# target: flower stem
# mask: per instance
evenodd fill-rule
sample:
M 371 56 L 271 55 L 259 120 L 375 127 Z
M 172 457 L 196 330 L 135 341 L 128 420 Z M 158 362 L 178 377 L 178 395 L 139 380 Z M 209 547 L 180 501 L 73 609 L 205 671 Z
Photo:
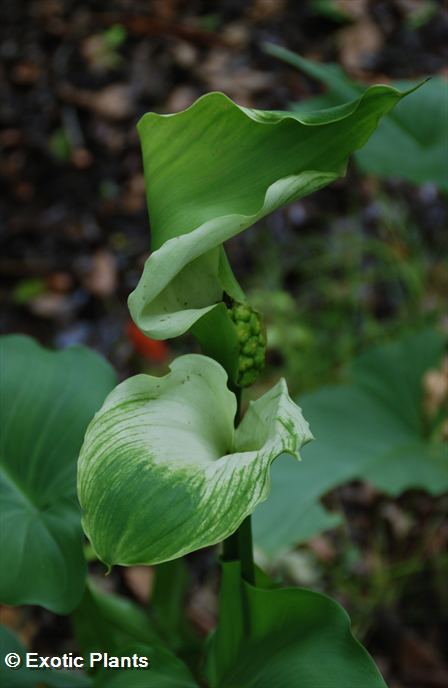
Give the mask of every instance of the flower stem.
M 223 542 L 223 559 L 226 561 L 234 561 L 239 559 L 239 541 L 238 530 L 233 533 L 227 538 Z
M 227 561 L 240 560 L 242 578 L 247 582 L 253 585 L 255 584 L 255 576 L 253 554 L 253 546 L 252 535 L 251 516 L 247 516 L 236 531 L 223 542 L 223 558 Z M 237 400 L 237 409 L 235 419 L 235 426 L 238 425 L 241 419 L 241 396 L 242 392 L 241 388 L 235 388 L 234 392 Z
M 251 523 L 251 516 L 248 516 L 241 524 L 237 532 L 239 545 L 239 557 L 241 565 L 241 574 L 243 579 L 252 585 L 255 585 L 255 574 L 253 554 L 252 528 Z

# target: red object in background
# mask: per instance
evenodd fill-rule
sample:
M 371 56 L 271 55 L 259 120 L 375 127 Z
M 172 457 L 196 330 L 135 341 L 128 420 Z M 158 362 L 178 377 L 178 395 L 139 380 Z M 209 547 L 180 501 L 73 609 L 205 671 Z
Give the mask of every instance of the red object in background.
M 126 333 L 136 352 L 148 360 L 157 363 L 162 363 L 168 358 L 168 347 L 164 341 L 151 339 L 145 336 L 137 327 L 133 321 L 129 321 L 126 326 Z

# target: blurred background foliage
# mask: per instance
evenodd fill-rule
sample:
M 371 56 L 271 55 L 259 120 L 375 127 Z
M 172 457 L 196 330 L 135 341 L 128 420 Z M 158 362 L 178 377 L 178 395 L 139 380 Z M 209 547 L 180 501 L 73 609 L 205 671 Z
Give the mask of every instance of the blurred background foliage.
M 269 346 L 266 376 L 252 393 L 256 395 L 283 374 L 293 394 L 313 416 L 314 434 L 326 445 L 327 419 L 319 410 L 324 394 L 357 394 L 356 361 L 374 347 L 395 346 L 402 352 L 391 369 L 391 376 L 402 358 L 411 372 L 426 360 L 417 382 L 418 393 L 405 397 L 422 419 L 429 407 L 442 451 L 448 383 L 446 365 L 422 343 L 407 359 L 409 336 L 424 330 L 431 343 L 435 330 L 446 342 L 448 287 L 447 193 L 448 184 L 447 5 L 441 0 L 255 0 L 249 2 L 192 0 L 118 0 L 110 2 L 59 0 L 3 1 L 1 34 L 0 287 L 2 332 L 24 332 L 55 348 L 84 343 L 106 356 L 122 378 L 140 371 L 163 372 L 170 359 L 194 347 L 192 339 L 156 343 L 143 337 L 130 321 L 125 300 L 137 282 L 149 250 L 149 230 L 136 122 L 146 111 L 170 112 L 183 109 L 208 90 L 222 90 L 242 105 L 271 109 L 312 109 L 332 106 L 356 97 L 362 87 L 376 82 L 413 84 L 431 76 L 431 80 L 404 101 L 352 161 L 343 180 L 276 213 L 228 243 L 229 257 L 253 304 L 265 314 Z M 342 471 L 340 481 L 315 491 L 309 512 L 296 520 L 283 516 L 278 535 L 288 546 L 259 549 L 260 560 L 290 583 L 312 585 L 341 599 L 352 615 L 356 627 L 394 688 L 441 687 L 448 683 L 448 671 L 443 659 L 443 625 L 448 619 L 446 585 L 447 503 L 442 478 L 438 489 L 431 489 L 418 452 L 414 462 L 422 476 L 394 491 L 376 479 Z M 204 634 L 214 625 L 216 612 L 216 570 L 211 552 L 199 552 L 188 559 L 192 580 L 185 598 L 190 621 Z M 71 630 L 63 621 L 36 608 L 2 608 L 2 618 L 35 648 L 70 641 Z M 105 585 L 146 604 L 153 572 L 136 569 L 115 571 Z M 341 433 L 362 430 L 362 420 L 349 418 L 339 425 Z M 274 487 L 291 484 L 287 472 L 274 474 Z M 385 441 L 390 439 L 380 422 L 374 433 Z M 286 528 L 299 526 L 302 535 L 285 536 Z M 334 458 L 345 463 L 335 442 Z

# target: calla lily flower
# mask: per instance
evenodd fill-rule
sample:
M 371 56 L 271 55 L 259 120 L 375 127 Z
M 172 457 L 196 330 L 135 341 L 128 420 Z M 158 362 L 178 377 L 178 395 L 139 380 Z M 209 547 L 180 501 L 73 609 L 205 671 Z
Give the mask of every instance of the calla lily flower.
M 313 438 L 299 408 L 290 398 L 283 380 L 250 406 L 238 428 L 233 428 L 237 405 L 236 396 L 227 388 L 227 374 L 220 364 L 205 356 L 192 354 L 180 357 L 171 364 L 171 372 L 162 378 L 139 374 L 123 382 L 110 394 L 88 428 L 79 460 L 78 489 L 83 512 L 83 526 L 99 558 L 108 565 L 157 564 L 219 542 L 230 536 L 268 495 L 270 484 L 270 467 L 275 458 L 285 452 L 299 459 L 299 449 Z
M 140 282 L 129 298 L 130 314 L 137 325 L 149 338 L 160 339 L 176 337 L 192 328 L 205 353 L 220 361 L 234 380 L 238 372 L 232 369 L 237 343 L 232 333 L 233 327 L 223 300 L 225 294 L 233 300 L 244 302 L 245 297 L 229 266 L 223 246 L 225 242 L 276 209 L 313 192 L 344 175 L 349 154 L 364 145 L 382 118 L 406 95 L 388 86 L 371 86 L 357 99 L 335 108 L 309 113 L 260 111 L 239 106 L 222 93 L 211 93 L 202 97 L 186 110 L 172 115 L 145 114 L 138 125 L 143 155 L 148 205 L 151 219 L 152 253 L 146 262 Z

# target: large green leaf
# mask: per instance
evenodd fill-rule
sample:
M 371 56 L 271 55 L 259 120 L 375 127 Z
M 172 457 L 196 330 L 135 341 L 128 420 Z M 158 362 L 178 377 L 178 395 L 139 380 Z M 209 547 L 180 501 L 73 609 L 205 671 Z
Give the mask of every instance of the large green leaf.
M 40 669 L 30 669 L 25 666 L 26 649 L 9 629 L 0 625 L 0 685 L 5 688 L 199 688 L 186 665 L 167 649 L 156 644 L 145 645 L 135 641 L 129 646 L 116 647 L 115 652 L 108 652 L 109 658 L 138 655 L 149 659 L 149 669 L 124 669 L 102 668 L 91 677 L 78 670 Z M 11 652 L 18 653 L 22 661 L 20 668 L 13 670 L 8 668 L 4 662 L 4 657 Z M 88 653 L 84 661 L 84 672 L 91 667 Z M 96 648 L 95 652 L 105 652 Z M 98 626 L 98 619 L 93 620 Z
M 331 513 L 320 504 L 319 499 L 326 491 L 327 476 L 321 476 L 324 483 L 322 490 L 317 490 L 315 485 L 319 483 L 318 469 L 314 465 L 314 471 L 307 471 L 299 483 L 291 465 L 290 456 L 281 456 L 275 463 L 271 472 L 271 492 L 268 501 L 259 506 L 253 517 L 253 533 L 255 545 L 260 549 L 265 556 L 274 557 L 290 549 L 300 543 L 306 542 L 319 533 L 329 530 L 337 526 L 343 521 L 339 514 Z
M 7 604 L 39 604 L 57 613 L 67 613 L 76 606 L 82 596 L 86 567 L 83 554 L 79 507 L 76 498 L 76 461 L 87 425 L 116 381 L 114 373 L 108 364 L 98 356 L 85 348 L 77 347 L 58 352 L 48 351 L 27 337 L 10 335 L 0 339 L 0 358 L 2 371 L 0 385 L 0 403 L 2 418 L 2 430 L 0 442 L 0 483 L 1 515 L 0 547 L 3 563 L 0 578 L 0 600 Z
M 377 126 L 379 119 L 393 108 L 405 94 L 387 86 L 373 86 L 354 100 L 334 109 L 307 114 L 261 111 L 240 107 L 220 92 L 205 95 L 185 111 L 172 115 L 146 114 L 139 123 L 151 223 L 153 252 L 147 261 L 139 284 L 129 298 L 130 312 L 138 327 L 150 337 L 161 339 L 178 336 L 196 325 L 194 332 L 204 346 L 205 352 L 217 357 L 232 376 L 233 372 L 227 347 L 233 347 L 232 326 L 223 304 L 223 292 L 239 302 L 245 299 L 229 267 L 222 244 L 272 211 L 298 198 L 311 193 L 343 175 L 349 154 L 364 145 Z M 222 331 L 220 348 L 209 343 L 210 331 L 217 329 L 217 318 Z M 219 318 L 212 312 L 218 304 Z M 213 326 L 207 325 L 208 319 L 213 317 Z
M 284 380 L 251 405 L 238 429 L 234 430 L 236 399 L 226 386 L 227 374 L 218 363 L 202 355 L 186 355 L 175 360 L 168 375 L 159 378 L 141 374 L 124 382 L 111 393 L 88 429 L 79 460 L 78 487 L 83 513 L 83 526 L 99 558 L 108 564 L 156 563 L 173 559 L 200 548 L 217 543 L 228 537 L 268 494 L 271 462 L 284 451 L 299 459 L 299 448 L 312 437 L 299 408 L 290 400 Z
M 351 634 L 349 617 L 336 602 L 325 596 L 305 589 L 276 589 L 250 585 L 241 579 L 239 562 L 224 563 L 220 599 L 220 622 L 211 644 L 208 666 L 208 674 L 211 688 L 318 688 L 385 688 L 385 684 L 371 658 Z
M 142 655 L 146 655 L 150 661 L 150 667 L 147 671 L 141 669 L 116 671 L 105 669 L 95 677 L 94 688 L 199 688 L 199 684 L 194 679 L 188 667 L 178 658 L 167 649 L 158 646 L 139 647 L 138 652 Z
M 189 688 L 197 685 L 193 680 L 187 667 L 163 645 L 150 620 L 149 615 L 132 602 L 122 597 L 100 591 L 91 582 L 87 586 L 81 603 L 72 616 L 76 638 L 86 659 L 86 667 L 91 652 L 106 654 L 110 657 L 117 657 L 139 655 L 149 660 L 149 669 L 120 669 L 102 668 L 101 663 L 92 667 L 95 672 L 94 686 L 113 686 L 153 688 L 170 687 Z
M 410 94 L 405 103 L 399 103 L 392 113 L 385 119 L 363 148 L 355 153 L 355 158 L 363 171 L 384 177 L 389 176 L 403 178 L 415 183 L 433 182 L 443 189 L 448 189 L 448 84 L 446 78 L 435 76 L 421 88 Z M 295 110 L 303 114 L 312 112 L 319 109 L 336 107 L 348 99 L 359 97 L 363 90 L 363 85 L 349 79 L 338 65 L 315 63 L 279 46 L 268 45 L 266 49 L 270 53 L 289 63 L 326 85 L 328 89 L 324 95 L 311 98 L 297 104 Z M 392 86 L 403 91 L 412 90 L 420 82 L 402 81 L 395 81 Z
M 85 656 L 92 652 L 107 652 L 111 654 L 126 654 L 125 649 L 132 648 L 137 644 L 146 645 L 159 642 L 158 636 L 150 622 L 149 616 L 133 602 L 123 597 L 99 591 L 90 581 L 86 587 L 80 604 L 71 616 L 77 640 Z
M 0 625 L 0 685 L 5 688 L 91 688 L 92 684 L 90 679 L 79 671 L 75 670 L 43 669 L 31 669 L 26 667 L 26 649 L 15 635 L 6 627 Z M 3 659 L 10 653 L 15 653 L 19 655 L 21 659 L 21 666 L 14 670 L 7 667 Z
M 195 629 L 185 615 L 185 602 L 191 583 L 191 576 L 189 568 L 184 558 L 179 558 L 159 565 L 155 568 L 155 581 L 151 594 L 150 617 L 161 638 L 166 642 L 173 651 L 182 652 L 183 656 L 190 655 L 196 655 L 201 651 L 202 640 Z
M 318 440 L 305 450 L 305 460 L 298 475 L 287 456 L 281 458 L 273 467 L 273 487 L 269 501 L 258 509 L 254 517 L 255 540 L 266 553 L 274 554 L 304 540 L 327 525 L 324 521 L 308 522 L 301 517 L 314 507 L 325 493 L 337 486 L 354 479 L 367 479 L 384 492 L 395 495 L 410 488 L 424 489 L 433 494 L 441 494 L 448 489 L 448 449 L 423 413 L 423 377 L 426 371 L 439 365 L 444 347 L 444 337 L 435 331 L 427 330 L 406 336 L 395 342 L 376 347 L 362 355 L 352 366 L 352 383 L 327 387 L 302 397 L 301 404 Z M 272 529 L 272 522 L 280 524 L 278 528 Z

